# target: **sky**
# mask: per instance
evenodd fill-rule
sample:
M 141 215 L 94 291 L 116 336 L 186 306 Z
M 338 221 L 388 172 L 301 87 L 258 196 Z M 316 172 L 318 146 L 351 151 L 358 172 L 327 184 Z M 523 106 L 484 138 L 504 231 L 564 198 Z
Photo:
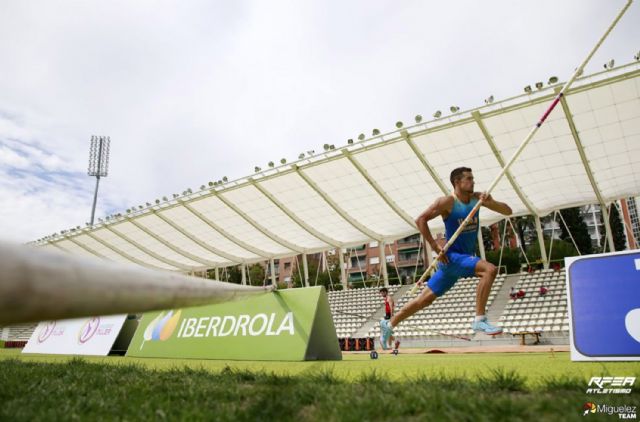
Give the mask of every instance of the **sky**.
M 455 105 L 463 109 L 478 108 L 489 95 L 501 99 L 520 94 L 524 86 L 556 76 L 566 81 L 624 4 L 623 0 L 501 1 L 295 1 L 38 1 L 4 0 L 0 2 L 0 239 L 25 242 L 89 222 L 96 178 L 87 176 L 89 142 L 92 135 L 111 136 L 109 175 L 101 180 L 96 218 L 200 186 L 227 176 L 230 180 L 253 174 L 255 165 L 266 169 L 268 161 L 295 160 L 302 151 L 322 151 L 322 144 L 345 145 L 348 139 L 376 128 L 390 132 L 398 119 L 409 125 L 417 113 L 426 117 Z M 586 74 L 598 71 L 612 57 L 619 64 L 629 63 L 640 48 L 640 5 L 634 3 L 587 67 Z

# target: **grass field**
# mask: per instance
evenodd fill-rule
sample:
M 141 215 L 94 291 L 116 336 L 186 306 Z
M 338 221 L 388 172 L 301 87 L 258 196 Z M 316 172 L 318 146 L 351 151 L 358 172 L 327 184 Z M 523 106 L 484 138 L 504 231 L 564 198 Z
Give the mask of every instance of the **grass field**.
M 640 391 L 636 390 L 630 395 L 593 396 L 584 393 L 590 376 L 640 376 L 640 364 L 627 362 L 587 363 L 572 363 L 567 353 L 431 355 L 419 354 L 393 356 L 384 354 L 377 360 L 371 360 L 368 355 L 346 355 L 340 362 L 259 362 L 141 359 L 117 357 L 99 358 L 73 358 L 57 356 L 21 356 L 17 350 L 0 350 L 0 420 L 178 420 L 434 420 L 468 421 L 527 420 L 583 420 L 581 408 L 586 401 L 619 405 L 640 405 Z M 592 414 L 590 420 L 610 420 L 618 416 Z

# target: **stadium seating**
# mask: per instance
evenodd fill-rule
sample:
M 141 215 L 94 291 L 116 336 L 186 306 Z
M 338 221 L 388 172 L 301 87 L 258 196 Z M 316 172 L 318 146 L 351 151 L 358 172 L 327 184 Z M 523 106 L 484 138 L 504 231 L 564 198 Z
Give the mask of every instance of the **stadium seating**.
M 338 291 L 328 291 L 328 297 L 330 306 L 338 338 L 349 337 L 367 321 L 383 304 L 383 300 L 379 292 L 379 287 L 370 287 L 366 288 L 353 289 Z M 400 286 L 389 286 L 389 294 L 392 295 L 397 291 Z
M 523 273 L 515 287 L 516 292 L 521 289 L 525 292 L 525 297 L 521 299 L 510 300 L 500 318 L 499 323 L 507 333 L 512 333 L 526 331 L 538 331 L 555 336 L 567 336 L 569 331 L 569 322 L 567 306 L 567 297 L 565 285 L 565 269 L 559 271 L 543 270 L 532 273 Z M 549 291 L 542 297 L 538 291 L 543 284 Z
M 0 327 L 0 330 L 4 330 L 8 331 L 7 337 L 7 341 L 13 343 L 22 344 L 28 341 L 36 327 L 37 327 L 37 323 L 26 323 L 24 324 L 17 324 L 6 327 Z
M 476 288 L 479 278 L 474 277 L 460 279 L 451 290 L 428 307 L 420 311 L 406 320 L 394 330 L 397 338 L 410 338 L 427 337 L 432 339 L 454 335 L 467 336 L 472 334 L 471 324 L 475 316 Z M 499 275 L 493 284 L 488 301 L 489 307 L 505 280 L 505 275 Z M 397 301 L 397 309 L 413 298 L 409 292 Z M 370 336 L 378 337 L 381 329 L 376 324 L 369 332 Z

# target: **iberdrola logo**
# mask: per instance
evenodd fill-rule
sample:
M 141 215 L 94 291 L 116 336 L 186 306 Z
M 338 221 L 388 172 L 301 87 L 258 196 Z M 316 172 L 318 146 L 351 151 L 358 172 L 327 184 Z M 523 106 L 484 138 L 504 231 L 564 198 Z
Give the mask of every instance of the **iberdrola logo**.
M 141 351 L 146 341 L 164 341 L 171 337 L 177 326 L 181 313 L 181 309 L 174 313 L 175 311 L 171 310 L 165 313 L 165 311 L 159 313 L 157 317 L 151 321 L 144 332 L 143 339 L 140 349 Z

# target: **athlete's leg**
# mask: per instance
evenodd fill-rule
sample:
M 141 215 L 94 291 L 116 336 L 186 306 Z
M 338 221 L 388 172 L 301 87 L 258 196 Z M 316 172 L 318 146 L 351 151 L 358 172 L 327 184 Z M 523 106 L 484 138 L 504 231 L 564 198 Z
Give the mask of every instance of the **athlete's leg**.
M 381 330 L 381 338 L 386 341 L 393 333 L 393 328 L 420 310 L 430 305 L 438 297 L 444 294 L 454 285 L 458 278 L 455 274 L 451 272 L 451 268 L 447 266 L 441 266 L 430 279 L 419 296 L 405 304 L 402 309 L 392 316 L 390 320 L 383 319 L 380 324 Z
M 486 306 L 492 285 L 497 275 L 497 269 L 495 265 L 483 260 L 477 262 L 475 269 L 476 276 L 480 277 L 480 280 L 477 286 L 476 297 L 476 315 L 484 315 L 486 310 Z
M 497 268 L 492 264 L 486 261 L 480 260 L 476 263 L 475 272 L 480 279 L 477 287 L 476 298 L 476 317 L 472 326 L 473 331 L 480 331 L 490 335 L 494 335 L 502 333 L 502 329 L 489 323 L 485 314 L 486 310 L 486 306 L 492 285 L 497 275 Z
M 417 297 L 413 299 L 403 306 L 396 314 L 392 316 L 391 321 L 392 327 L 396 327 L 399 323 L 413 315 L 420 310 L 430 305 L 437 297 L 433 291 L 426 285 L 421 294 Z

